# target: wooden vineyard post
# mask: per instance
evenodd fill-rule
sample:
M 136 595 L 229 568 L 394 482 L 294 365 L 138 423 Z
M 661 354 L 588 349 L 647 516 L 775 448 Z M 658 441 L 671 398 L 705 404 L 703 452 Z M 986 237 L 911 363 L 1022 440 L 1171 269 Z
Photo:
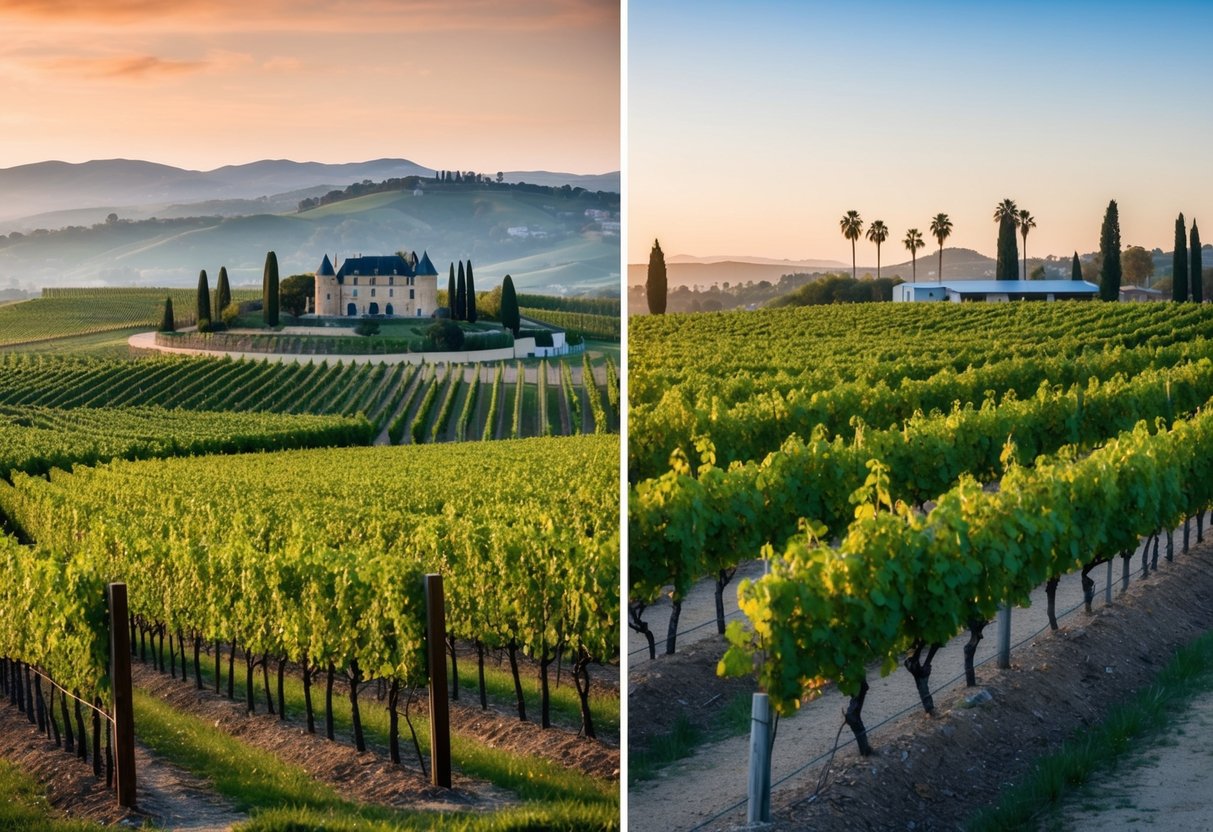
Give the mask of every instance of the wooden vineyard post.
M 134 808 L 136 804 L 135 741 L 131 671 L 131 661 L 128 622 L 127 587 L 125 583 L 110 583 L 107 588 L 109 615 L 110 647 L 110 672 L 114 726 L 115 779 L 118 805 L 125 808 Z
M 443 584 L 441 574 L 432 574 L 425 575 L 425 590 L 427 614 L 427 656 L 429 672 L 429 701 L 431 760 L 431 780 L 434 785 L 450 788 L 452 784 L 449 727 L 449 709 L 446 666 L 446 637 Z
M 1010 669 L 1011 623 L 1011 607 L 1009 602 L 1005 602 L 999 607 L 998 618 L 998 640 L 997 667 L 1001 669 Z
M 752 695 L 751 733 L 749 766 L 747 824 L 766 823 L 770 821 L 770 794 L 771 728 L 771 715 L 769 698 L 766 693 L 757 692 Z

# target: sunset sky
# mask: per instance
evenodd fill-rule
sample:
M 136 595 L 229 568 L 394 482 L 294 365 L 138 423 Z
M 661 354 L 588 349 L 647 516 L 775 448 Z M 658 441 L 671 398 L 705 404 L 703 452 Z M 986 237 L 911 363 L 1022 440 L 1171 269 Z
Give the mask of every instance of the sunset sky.
M 275 157 L 335 163 L 401 156 L 426 166 L 486 171 L 532 169 L 600 173 L 619 169 L 620 9 L 609 0 L 205 0 L 0 0 L 0 168 L 51 159 L 78 162 L 103 158 L 140 158 L 199 170 Z
M 1006 196 L 1033 213 L 1038 225 L 1028 236 L 1029 256 L 1095 251 L 1107 201 L 1118 200 L 1123 242 L 1171 250 L 1176 213 L 1207 223 L 1204 238 L 1213 242 L 1213 108 L 1207 90 L 1213 75 L 1213 4 L 1093 2 L 946 3 L 683 2 L 632 3 L 629 12 L 629 142 L 630 221 L 628 262 L 643 263 L 656 236 L 667 253 L 833 259 L 850 263 L 850 245 L 840 234 L 838 218 L 853 208 L 868 222 L 881 218 L 892 232 L 881 253 L 886 264 L 910 259 L 901 241 L 908 227 L 917 227 L 935 250 L 927 229 L 933 214 L 948 213 L 956 228 L 948 243 L 995 255 L 994 206 Z M 859 265 L 876 264 L 873 244 L 859 241 Z

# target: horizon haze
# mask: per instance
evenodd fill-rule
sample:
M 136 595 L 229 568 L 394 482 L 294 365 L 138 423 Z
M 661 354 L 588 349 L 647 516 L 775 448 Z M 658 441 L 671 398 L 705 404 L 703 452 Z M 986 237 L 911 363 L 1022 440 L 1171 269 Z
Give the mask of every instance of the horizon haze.
M 683 1 L 638 5 L 629 12 L 629 264 L 645 262 L 655 236 L 665 251 L 705 256 L 724 251 L 775 259 L 828 259 L 851 263 L 851 245 L 840 233 L 839 220 L 847 210 L 858 210 L 866 225 L 879 218 L 892 230 L 880 253 L 885 264 L 910 259 L 901 239 L 916 226 L 927 242 L 920 259 L 938 250 L 928 226 L 935 213 L 948 213 L 955 229 L 945 244 L 994 255 L 997 231 L 992 215 L 996 204 L 1008 196 L 1037 219 L 1027 239 L 1028 257 L 1093 251 L 1109 199 L 1118 203 L 1123 244 L 1170 250 L 1178 212 L 1213 229 L 1213 197 L 1202 175 L 1213 155 L 1204 137 L 1213 131 L 1213 110 L 1196 99 L 1200 80 L 1213 76 L 1213 53 L 1207 47 L 1213 7 L 1194 2 L 1053 4 L 1031 0 L 1006 8 L 944 2 L 910 5 L 879 1 L 857 8 L 818 3 L 694 4 Z M 875 246 L 861 237 L 856 246 L 859 265 L 876 262 Z
M 530 0 L 515 4 L 470 0 L 437 5 L 419 0 L 377 0 L 339 5 L 281 0 L 185 0 L 171 4 L 135 2 L 89 4 L 48 0 L 0 0 L 0 67 L 6 80 L 4 112 L 0 113 L 0 159 L 5 167 L 54 160 L 76 163 L 99 159 L 144 159 L 196 171 L 283 157 L 330 163 L 403 156 L 442 168 L 483 171 L 544 169 L 596 174 L 619 168 L 620 5 L 594 0 Z

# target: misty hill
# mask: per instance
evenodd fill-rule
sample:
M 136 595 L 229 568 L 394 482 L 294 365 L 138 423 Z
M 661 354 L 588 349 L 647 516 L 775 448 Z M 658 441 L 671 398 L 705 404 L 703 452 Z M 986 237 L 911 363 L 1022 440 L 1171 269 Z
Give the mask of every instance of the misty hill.
M 431 189 L 418 196 L 411 190 L 376 193 L 330 204 L 301 213 L 212 216 L 105 223 L 92 227 L 0 237 L 0 285 L 26 288 L 74 285 L 191 285 L 203 267 L 213 274 L 225 264 L 234 284 L 259 284 L 266 251 L 275 249 L 283 275 L 313 271 L 327 252 L 334 260 L 358 254 L 392 253 L 400 249 L 426 251 L 442 273 L 449 262 L 470 258 L 474 263 L 479 284 L 489 287 L 509 272 L 520 289 L 550 294 L 618 287 L 619 239 L 585 214 L 587 208 L 619 214 L 619 195 L 494 185 Z
M 16 230 L 52 229 L 69 224 L 90 224 L 103 220 L 110 211 L 136 220 L 157 216 L 205 215 L 203 209 L 165 211 L 168 207 L 222 200 L 283 200 L 290 194 L 295 204 L 303 197 L 291 192 L 313 189 L 327 190 L 367 180 L 375 181 L 412 176 L 433 177 L 435 170 L 404 159 L 394 158 L 343 164 L 266 160 L 200 172 L 139 160 L 97 160 L 78 164 L 51 161 L 0 169 L 0 233 Z M 503 172 L 504 180 L 560 187 L 566 184 L 591 190 L 620 191 L 619 172 L 591 176 L 541 171 Z M 37 215 L 96 208 L 70 222 L 41 224 L 32 220 Z M 264 206 L 259 211 L 278 211 L 277 204 Z
M 695 286 L 706 287 L 716 284 L 743 284 L 749 282 L 758 283 L 762 281 L 777 283 L 782 275 L 806 270 L 788 264 L 784 261 L 775 261 L 780 264 L 759 263 L 744 261 L 725 261 L 704 263 L 692 262 L 671 262 L 667 259 L 667 282 L 671 289 L 681 286 Z M 628 285 L 644 284 L 647 276 L 647 263 L 641 264 L 628 264 Z
M 745 256 L 723 261 L 717 259 L 687 255 L 675 255 L 667 258 L 667 277 L 670 287 L 683 286 L 709 287 L 713 284 L 759 282 L 764 280 L 777 285 L 781 276 L 793 274 L 822 274 L 828 272 L 851 273 L 851 264 L 828 260 L 783 260 Z M 943 256 L 945 278 L 962 279 L 979 279 L 994 278 L 996 261 L 974 250 L 963 248 L 945 248 Z M 1065 278 L 1070 276 L 1070 259 L 1049 256 L 1045 258 L 1029 257 L 1029 269 L 1044 264 L 1050 278 Z M 924 249 L 918 256 L 918 280 L 923 282 L 937 280 L 938 252 Z M 903 262 L 881 263 L 881 277 L 899 276 L 908 281 L 913 273 L 910 259 Z M 628 286 L 643 284 L 647 274 L 647 263 L 628 265 Z M 858 263 L 858 275 L 876 274 L 875 261 L 870 264 Z

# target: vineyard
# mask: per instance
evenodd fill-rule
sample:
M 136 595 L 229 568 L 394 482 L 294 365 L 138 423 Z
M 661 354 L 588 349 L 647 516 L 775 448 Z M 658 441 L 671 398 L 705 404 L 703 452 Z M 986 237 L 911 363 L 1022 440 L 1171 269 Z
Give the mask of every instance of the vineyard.
M 621 319 L 616 316 L 525 307 L 521 307 L 519 311 L 524 318 L 591 338 L 597 339 L 619 341 L 621 332 Z
M 486 656 L 501 649 L 509 655 L 519 719 L 527 719 L 518 662 L 524 654 L 540 667 L 539 727 L 551 726 L 551 679 L 557 661 L 567 663 L 578 693 L 582 735 L 594 737 L 589 665 L 614 660 L 618 647 L 618 539 L 618 438 L 588 436 L 433 448 L 366 448 L 114 463 L 44 478 L 16 473 L 0 491 L 0 511 L 23 538 L 37 542 L 32 551 L 6 538 L 0 610 L 27 626 L 0 631 L 0 654 L 38 668 L 68 690 L 105 693 L 107 658 L 100 589 L 110 580 L 130 582 L 132 642 L 168 645 L 169 661 L 201 683 L 202 654 L 232 691 L 239 656 L 249 711 L 255 710 L 254 669 L 264 674 L 268 707 L 284 711 L 282 676 L 287 665 L 301 669 L 309 727 L 324 718 L 331 738 L 333 677 L 349 686 L 355 746 L 365 749 L 357 691 L 368 683 L 386 687 L 392 720 L 387 742 L 395 762 L 400 759 L 396 706 L 426 678 L 420 575 L 439 571 L 446 580 L 449 650 L 458 690 L 458 657 L 466 648 L 474 653 L 483 702 Z M 327 705 L 313 707 L 311 687 L 326 677 Z M 279 699 L 271 697 L 270 665 L 277 666 Z
M 222 454 L 369 443 L 373 437 L 371 424 L 362 416 L 325 416 L 168 410 L 158 407 L 56 409 L 41 407 L 16 408 L 0 406 L 0 471 L 11 473 L 46 474 L 53 468 L 69 469 L 76 464 L 88 465 L 115 459 L 138 459 L 209 454 Z
M 1190 517 L 1198 533 L 1213 496 L 1213 419 L 1203 407 L 1213 395 L 1212 312 L 1200 306 L 1085 304 L 1021 304 L 957 307 L 941 304 L 646 318 L 633 320 L 629 388 L 629 622 L 655 656 L 658 643 L 644 616 L 655 603 L 669 607 L 666 653 L 676 650 L 680 604 L 700 580 L 716 584 L 717 630 L 728 638 L 719 673 L 756 677 L 779 713 L 790 716 L 829 685 L 850 698 L 845 719 L 862 754 L 873 750 L 862 715 L 872 676 L 904 665 L 925 713 L 935 712 L 929 678 L 936 652 L 967 630 L 964 674 L 973 685 L 975 649 L 999 610 L 1023 605 L 1043 585 L 1049 622 L 1055 628 L 1054 600 L 1058 583 L 1073 573 L 1089 610 L 1095 598 L 1094 567 L 1107 564 L 1110 597 L 1112 561 L 1120 563 L 1124 583 L 1143 540 L 1141 571 L 1146 575 L 1189 545 Z M 721 598 L 739 565 L 756 557 L 769 562 L 769 573 L 741 583 L 737 593 L 743 619 L 726 624 Z
M 197 295 L 193 289 L 46 289 L 40 298 L 0 307 L 0 347 L 135 327 L 156 327 L 161 321 L 165 298 L 172 297 L 178 323 L 182 325 L 192 323 Z M 251 300 L 259 296 L 259 292 L 245 289 L 232 292 L 235 301 Z
M 506 438 L 554 434 L 618 432 L 618 374 L 609 356 L 595 361 L 583 354 L 583 360 L 568 367 L 573 389 L 567 404 L 548 411 L 549 423 L 540 424 L 535 391 L 539 383 L 538 368 L 515 364 L 500 367 L 502 379 L 509 375 L 522 381 L 491 396 L 478 395 L 481 388 L 496 387 L 498 368 L 476 365 L 422 365 L 325 362 L 274 363 L 252 360 L 160 357 L 127 361 L 9 354 L 0 357 L 0 408 L 106 409 L 150 406 L 169 409 L 281 414 L 304 414 L 355 417 L 360 413 L 372 424 L 371 440 L 386 430 L 391 442 L 449 441 L 461 438 Z M 429 389 L 450 397 L 447 413 L 424 402 Z M 580 415 L 565 430 L 558 416 L 575 408 Z M 518 428 L 502 417 L 514 409 L 517 400 Z M 559 377 L 561 363 L 546 365 L 553 378 Z
M 31 763 L 43 778 L 76 783 L 62 808 L 75 812 L 78 794 L 101 794 L 115 783 L 115 733 L 106 586 L 116 580 L 129 588 L 136 742 L 152 767 L 140 773 L 139 800 L 153 818 L 176 817 L 173 794 L 225 824 L 314 826 L 317 817 L 356 828 L 618 828 L 619 376 L 610 355 L 488 365 L 289 362 L 162 356 L 123 359 L 7 352 L 0 357 L 0 691 L 10 707 L 0 714 L 0 732 L 41 732 L 54 761 Z M 148 322 L 139 318 L 143 293 L 70 290 L 16 306 L 48 340 Z M 433 649 L 446 654 L 454 730 L 450 734 L 454 792 L 429 785 L 438 758 L 427 713 Z M 423 585 L 427 572 L 444 577 L 446 640 L 429 643 Z M 85 813 L 114 822 L 123 815 L 91 807 Z M 350 765 L 375 776 L 350 783 Z M 192 307 L 192 291 L 173 301 L 182 310 Z M 62 765 L 65 750 L 85 763 Z

